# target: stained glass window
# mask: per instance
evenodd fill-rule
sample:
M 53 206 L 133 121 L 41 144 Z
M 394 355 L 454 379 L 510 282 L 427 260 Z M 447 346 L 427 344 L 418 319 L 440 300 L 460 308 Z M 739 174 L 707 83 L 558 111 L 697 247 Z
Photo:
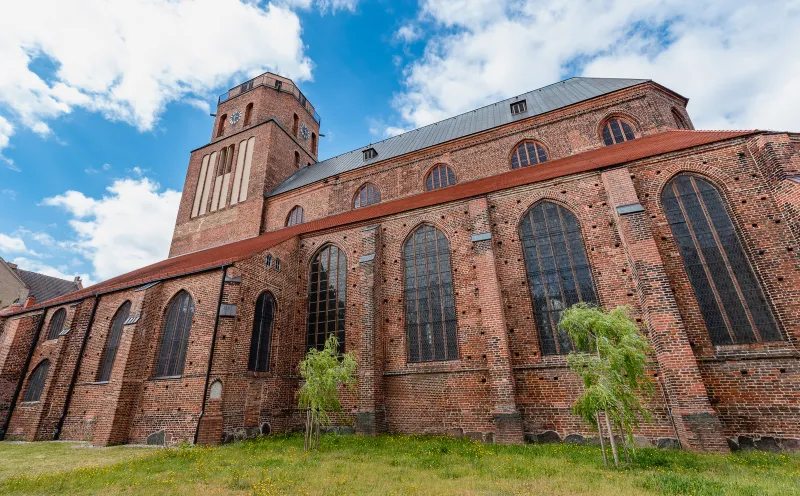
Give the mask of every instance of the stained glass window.
M 608 146 L 632 140 L 636 137 L 630 124 L 621 118 L 612 118 L 607 121 L 603 128 L 603 140 L 605 145 Z
M 106 344 L 101 355 L 100 365 L 96 379 L 99 382 L 109 381 L 113 365 L 123 331 L 123 327 L 129 315 L 131 304 L 128 300 L 118 309 L 112 320 L 106 340 Z
M 304 221 L 304 209 L 300 206 L 295 206 L 290 212 L 286 220 L 286 226 L 288 227 L 303 223 Z
M 456 184 L 455 176 L 453 170 L 448 166 L 444 164 L 439 164 L 430 171 L 426 177 L 425 182 L 426 191 L 442 188 Z
M 162 335 L 155 372 L 155 377 L 165 377 L 181 375 L 183 371 L 189 335 L 191 329 L 194 310 L 194 303 L 188 292 L 182 290 L 172 299 L 165 316 Z
M 64 328 L 65 321 L 66 317 L 66 311 L 63 307 L 54 313 L 51 319 L 49 328 L 48 329 L 48 340 L 57 339 Z
M 544 148 L 539 142 L 529 141 L 521 144 L 515 149 L 511 157 L 511 163 L 512 169 L 534 165 L 544 162 L 548 160 L 547 154 Z
M 381 200 L 380 190 L 371 183 L 367 183 L 360 188 L 354 199 L 354 208 L 359 208 L 368 206 L 374 204 L 379 203 Z
M 346 280 L 347 264 L 345 253 L 336 246 L 329 244 L 321 249 L 314 257 L 310 265 L 309 288 L 309 300 L 307 330 L 307 348 L 322 349 L 329 335 L 333 334 L 338 338 L 340 351 L 344 352 L 345 330 Z
M 255 371 L 269 371 L 269 359 L 272 333 L 273 329 L 275 313 L 275 300 L 271 293 L 267 292 L 263 292 L 258 298 L 256 302 L 251 341 L 248 370 Z
M 29 378 L 27 389 L 23 398 L 23 402 L 34 402 L 40 400 L 48 373 L 50 361 L 44 360 L 37 365 L 37 366 L 31 374 Z

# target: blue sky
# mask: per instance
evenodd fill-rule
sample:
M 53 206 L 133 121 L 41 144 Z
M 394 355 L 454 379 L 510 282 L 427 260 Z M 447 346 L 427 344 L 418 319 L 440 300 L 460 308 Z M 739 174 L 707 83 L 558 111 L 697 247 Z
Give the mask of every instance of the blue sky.
M 406 130 L 574 75 L 652 78 L 691 98 L 689 110 L 697 127 L 800 129 L 800 61 L 784 56 L 788 48 L 800 45 L 800 8 L 796 2 L 688 1 L 427 0 L 399 2 L 380 0 L 287 0 L 275 1 L 209 0 L 143 1 L 89 0 L 82 2 L 44 0 L 33 5 L 14 5 L 0 26 L 0 166 L 0 256 L 26 268 L 64 277 L 78 274 L 93 282 L 165 258 L 190 150 L 208 142 L 217 94 L 267 69 L 294 78 L 322 116 L 321 158 L 329 157 Z M 48 13 L 40 23 L 23 22 L 42 12 Z

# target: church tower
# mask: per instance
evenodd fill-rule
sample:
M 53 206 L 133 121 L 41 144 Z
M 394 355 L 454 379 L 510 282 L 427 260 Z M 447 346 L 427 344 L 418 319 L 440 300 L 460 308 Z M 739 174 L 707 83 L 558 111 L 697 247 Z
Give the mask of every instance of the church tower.
M 215 120 L 209 143 L 192 151 L 170 250 L 170 257 L 208 248 L 259 235 L 266 193 L 299 169 L 317 161 L 320 119 L 313 106 L 291 80 L 271 73 L 265 73 L 230 90 L 219 97 Z

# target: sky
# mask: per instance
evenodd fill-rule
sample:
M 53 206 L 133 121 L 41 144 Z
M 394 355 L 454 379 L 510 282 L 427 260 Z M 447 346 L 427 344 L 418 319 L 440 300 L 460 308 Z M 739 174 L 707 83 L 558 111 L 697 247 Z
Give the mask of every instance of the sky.
M 79 274 L 86 286 L 167 257 L 190 151 L 209 141 L 218 94 L 261 73 L 269 70 L 294 79 L 322 117 L 321 159 L 573 76 L 650 78 L 691 99 L 688 110 L 697 129 L 767 129 L 800 131 L 800 0 L 416 0 L 38 0 L 34 2 L 0 0 L 0 191 L 0 256 L 26 269 L 69 279 Z

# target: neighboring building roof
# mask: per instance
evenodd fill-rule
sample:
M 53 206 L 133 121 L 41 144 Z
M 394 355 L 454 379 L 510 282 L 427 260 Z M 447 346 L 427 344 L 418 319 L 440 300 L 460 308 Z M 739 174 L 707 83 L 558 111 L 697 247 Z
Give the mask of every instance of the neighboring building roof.
M 36 301 L 42 302 L 49 300 L 80 290 L 82 287 L 79 282 L 79 279 L 70 281 L 30 271 L 23 270 L 16 268 L 15 271 L 20 278 L 29 287 L 29 297 L 34 297 Z
M 368 221 L 417 209 L 465 199 L 531 183 L 614 166 L 654 156 L 754 134 L 760 131 L 707 131 L 673 130 L 553 160 L 534 166 L 518 169 L 436 190 L 430 191 L 345 212 L 274 231 L 255 237 L 168 259 L 116 277 L 55 300 L 38 304 L 23 311 L 28 311 L 65 302 L 146 284 L 161 279 L 194 273 L 219 267 L 243 260 L 257 253 L 275 246 L 296 236 Z
M 304 167 L 275 187 L 267 196 L 274 196 L 315 182 L 330 177 L 381 161 L 423 149 L 520 120 L 552 111 L 606 94 L 650 81 L 646 79 L 599 78 L 573 77 L 478 109 L 371 144 L 341 155 Z M 511 115 L 510 104 L 525 99 L 528 111 L 515 115 Z M 364 160 L 363 151 L 373 147 L 378 154 L 375 158 Z

